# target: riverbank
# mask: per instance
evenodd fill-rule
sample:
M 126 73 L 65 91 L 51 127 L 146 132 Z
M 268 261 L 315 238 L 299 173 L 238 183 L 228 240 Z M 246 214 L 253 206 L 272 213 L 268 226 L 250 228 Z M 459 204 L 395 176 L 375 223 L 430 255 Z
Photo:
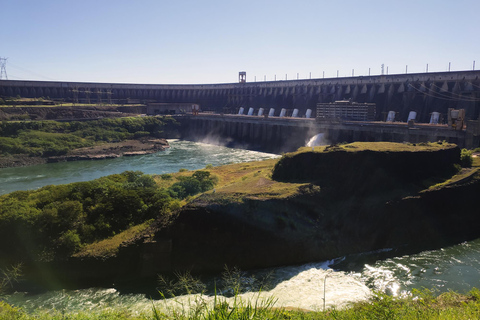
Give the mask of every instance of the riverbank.
M 119 142 L 105 143 L 90 147 L 80 148 L 69 151 L 63 156 L 37 157 L 23 154 L 0 156 L 0 168 L 17 167 L 28 166 L 47 163 L 67 161 L 88 160 L 96 160 L 116 158 L 123 156 L 145 155 L 162 151 L 169 147 L 167 140 L 163 139 L 145 137 L 143 138 L 126 140 Z
M 326 264 L 310 264 L 303 266 L 293 266 L 286 268 L 274 268 L 277 275 L 288 275 L 278 287 L 287 290 L 281 295 L 277 290 L 273 294 L 287 306 L 294 306 L 311 309 L 310 305 L 322 306 L 323 287 L 325 275 L 329 274 L 327 282 L 327 305 L 339 305 L 333 295 L 352 296 L 352 292 L 344 288 L 345 281 L 338 269 L 362 274 L 362 280 L 369 288 L 386 292 L 396 292 L 400 295 L 415 288 L 426 287 L 439 287 L 443 292 L 451 288 L 465 293 L 479 280 L 471 275 L 476 275 L 478 241 L 470 241 L 451 249 L 447 248 L 416 255 L 410 254 L 402 258 L 402 255 L 414 252 L 400 249 L 409 249 L 404 247 L 397 249 L 382 250 L 381 257 L 375 258 L 375 253 L 367 254 L 370 258 L 366 261 L 366 254 L 352 255 L 344 258 L 341 268 L 337 262 L 329 266 L 335 270 L 325 270 Z M 306 183 L 306 187 L 301 187 L 304 183 L 288 183 L 271 180 L 272 170 L 276 161 L 243 163 L 242 164 L 213 167 L 207 163 L 217 164 L 213 158 L 218 159 L 217 147 L 205 145 L 196 146 L 202 153 L 197 152 L 182 156 L 175 151 L 177 141 L 172 141 L 172 147 L 168 152 L 150 156 L 107 160 L 102 162 L 128 161 L 129 165 L 126 170 L 133 167 L 137 170 L 144 170 L 140 163 L 130 162 L 154 157 L 157 168 L 146 172 L 164 174 L 154 176 L 158 185 L 167 187 L 177 182 L 180 177 L 187 177 L 193 173 L 179 168 L 200 169 L 204 168 L 219 178 L 213 195 L 220 195 L 217 199 L 218 210 L 230 203 L 237 203 L 239 207 L 249 213 L 257 211 L 260 217 L 263 213 L 255 205 L 256 201 L 244 201 L 243 198 L 268 202 L 270 197 L 281 199 L 297 199 L 299 190 L 326 192 L 328 184 L 319 184 L 320 191 Z M 102 282 L 108 289 L 97 292 L 93 289 L 69 291 L 47 292 L 39 298 L 31 292 L 23 298 L 12 304 L 32 307 L 33 301 L 37 300 L 36 306 L 49 306 L 63 309 L 77 303 L 86 306 L 97 306 L 98 302 L 111 301 L 116 295 L 119 301 L 136 300 L 134 310 L 140 310 L 145 306 L 150 311 L 151 303 L 150 299 L 142 300 L 143 296 L 139 293 L 139 298 L 130 298 L 129 290 L 122 281 L 131 280 L 131 284 L 138 284 L 141 280 L 141 272 L 137 272 L 135 265 L 118 258 L 129 252 L 138 253 L 138 261 L 134 256 L 130 256 L 142 272 L 151 272 L 156 265 L 168 262 L 168 254 L 159 257 L 158 262 L 151 258 L 158 254 L 161 238 L 154 238 L 150 228 L 149 232 L 138 233 L 137 241 L 128 242 L 119 238 L 123 233 L 118 235 L 112 242 L 119 240 L 116 246 L 118 250 L 110 259 L 99 251 L 92 250 L 81 258 L 71 261 L 71 265 L 66 268 L 74 271 L 82 268 L 92 274 L 91 282 L 74 285 L 77 273 L 72 272 L 65 282 L 61 283 L 59 277 L 63 271 L 59 273 L 53 272 L 50 285 L 57 284 L 57 288 L 78 288 L 90 285 L 99 286 Z M 177 229 L 179 233 L 171 243 L 165 240 L 163 250 L 167 251 L 176 248 L 178 239 L 190 230 Z M 444 188 L 452 188 L 448 181 L 454 182 L 457 176 L 462 184 L 474 182 L 475 178 L 466 181 L 458 174 L 444 181 L 448 183 L 437 187 Z M 179 164 L 173 168 L 166 169 L 161 158 L 171 157 Z M 146 286 L 136 290 L 155 290 L 156 276 L 143 283 Z M 77 166 L 82 163 L 95 164 L 97 162 L 76 162 L 53 164 L 48 170 L 54 172 L 57 165 Z M 188 206 L 194 209 L 192 202 L 199 201 L 214 206 L 205 196 L 190 198 Z M 282 217 L 282 210 L 289 211 L 295 206 L 276 207 L 280 226 L 282 218 L 287 221 L 288 217 Z M 192 167 L 183 159 L 204 159 L 197 167 Z M 59 194 L 60 189 L 50 187 L 43 190 L 44 196 L 52 192 Z M 216 224 L 212 229 L 212 233 L 224 229 L 228 229 L 228 225 Z M 196 232 L 198 236 L 203 232 L 208 233 L 209 229 L 203 229 L 203 224 L 199 224 Z M 240 153 L 234 155 L 229 153 L 224 163 L 231 159 L 239 160 Z M 466 195 L 460 194 L 453 204 L 460 204 Z M 47 271 L 48 264 L 37 264 L 37 267 Z M 197 249 L 201 251 L 204 247 L 202 238 L 196 240 L 201 240 Z M 103 247 L 110 251 L 111 247 L 98 243 L 97 249 Z M 191 149 L 190 143 L 178 142 L 183 146 Z M 27 194 L 23 192 L 17 192 L 16 196 L 23 197 Z M 317 303 L 311 303 L 310 297 L 317 297 Z M 234 231 L 242 228 L 232 229 L 231 237 L 237 237 Z M 470 282 L 471 286 L 455 285 Z M 98 268 L 104 262 L 104 272 Z M 203 158 L 213 154 L 212 160 Z M 382 261 L 375 263 L 376 259 L 386 260 L 382 265 Z M 448 278 L 457 273 L 455 280 Z M 320 148 L 316 148 L 314 153 L 321 152 Z M 260 274 L 254 273 L 257 278 L 262 278 Z M 47 280 L 48 273 L 44 273 L 44 279 Z M 320 205 L 326 203 L 319 198 Z M 206 216 L 202 213 L 198 221 Z M 289 297 L 295 292 L 295 299 Z M 409 214 L 405 214 L 405 219 L 409 219 Z M 399 257 L 394 259 L 386 259 L 389 257 Z M 118 268 L 123 268 L 123 272 L 119 272 Z M 410 222 L 417 221 L 418 216 Z M 133 291 L 145 293 L 150 291 Z M 371 266 L 363 266 L 367 262 Z M 429 281 L 421 281 L 426 277 Z M 434 184 L 431 189 L 437 189 Z M 134 240 L 134 235 L 128 238 Z M 92 278 L 96 273 L 98 278 Z M 472 264 L 467 263 L 471 258 Z M 102 276 L 106 276 L 103 283 Z M 112 174 L 106 172 L 102 175 Z M 39 290 L 44 290 L 43 285 Z M 385 290 L 384 286 L 391 289 Z M 42 202 L 49 207 L 48 203 Z
M 410 296 L 398 298 L 382 294 L 373 295 L 368 301 L 354 303 L 343 309 L 331 308 L 323 310 L 306 310 L 288 307 L 276 307 L 274 299 L 261 299 L 259 295 L 256 300 L 248 301 L 235 297 L 235 300 L 217 297 L 213 300 L 198 296 L 193 297 L 188 301 L 179 300 L 175 307 L 161 301 L 152 301 L 150 310 L 141 313 L 127 309 L 112 308 L 98 312 L 76 312 L 72 313 L 57 309 L 53 310 L 38 310 L 31 315 L 20 308 L 12 306 L 0 301 L 0 318 L 5 319 L 62 319 L 66 318 L 71 319 L 175 319 L 259 319 L 346 319 L 478 319 L 480 315 L 480 293 L 478 289 L 474 289 L 465 295 L 454 292 L 449 292 L 438 295 L 431 291 L 425 289 L 415 292 Z
M 172 117 L 122 117 L 120 118 L 103 118 L 98 120 L 62 122 L 56 121 L 1 121 L 0 126 L 0 168 L 27 166 L 52 162 L 82 160 L 107 159 L 123 156 L 153 153 L 164 149 L 169 146 L 164 138 L 174 135 L 178 125 Z
M 294 154 L 287 154 L 279 161 L 275 160 L 238 164 L 206 169 L 219 179 L 214 190 L 192 198 L 174 215 L 168 224 L 160 220 L 144 231 L 119 244 L 115 255 L 102 253 L 101 247 L 110 248 L 108 239 L 99 246 L 93 244 L 85 247 L 73 259 L 48 265 L 59 280 L 92 284 L 101 279 L 105 285 L 143 278 L 154 278 L 156 274 L 187 270 L 197 273 L 219 272 L 227 265 L 239 267 L 243 270 L 326 260 L 347 255 L 376 250 L 397 248 L 406 254 L 453 244 L 478 237 L 479 218 L 474 214 L 476 206 L 475 199 L 480 189 L 480 177 L 475 169 L 456 172 L 461 152 L 455 145 L 438 143 L 420 145 L 356 143 L 338 146 L 308 148 Z M 182 172 L 154 178 L 159 186 L 168 187 L 192 173 Z M 291 182 L 288 172 L 299 170 Z M 96 270 L 86 274 L 83 270 Z
M 61 106 L 51 105 L 47 106 L 43 105 L 33 106 L 0 106 L 0 121 L 51 120 L 65 121 L 82 120 L 91 120 L 103 118 L 109 118 L 128 117 L 135 116 L 146 113 L 146 106 L 112 106 L 106 105 L 100 106 L 91 104 L 89 105 L 84 105 L 78 104 L 75 106 Z

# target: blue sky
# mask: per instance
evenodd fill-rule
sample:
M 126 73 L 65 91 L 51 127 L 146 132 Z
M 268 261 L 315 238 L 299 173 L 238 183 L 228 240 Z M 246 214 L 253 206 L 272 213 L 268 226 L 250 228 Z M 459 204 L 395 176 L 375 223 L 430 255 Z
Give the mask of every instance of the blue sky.
M 10 80 L 49 80 L 99 82 L 179 84 L 224 83 L 238 82 L 238 71 L 247 71 L 247 81 L 297 79 L 315 78 L 328 77 L 344 76 L 363 75 L 380 74 L 383 63 L 390 73 L 404 73 L 408 64 L 408 73 L 424 72 L 428 63 L 430 71 L 446 71 L 451 61 L 451 70 L 471 70 L 476 59 L 476 70 L 480 69 L 480 45 L 478 16 L 480 12 L 480 0 L 437 1 L 429 0 L 389 0 L 337 1 L 309 0 L 285 1 L 177 0 L 173 1 L 153 0 L 82 0 L 3 0 L 0 7 L 0 57 L 8 58 L 7 71 Z

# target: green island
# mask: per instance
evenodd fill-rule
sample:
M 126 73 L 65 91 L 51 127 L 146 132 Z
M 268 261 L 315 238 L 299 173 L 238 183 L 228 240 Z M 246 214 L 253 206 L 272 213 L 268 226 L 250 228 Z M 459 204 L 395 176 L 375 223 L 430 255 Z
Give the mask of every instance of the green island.
M 8 290 L 12 283 L 9 271 L 21 266 L 22 281 L 37 281 L 50 288 L 77 287 L 81 284 L 102 285 L 147 279 L 180 271 L 196 273 L 222 271 L 226 265 L 249 269 L 324 260 L 350 254 L 385 248 L 401 247 L 408 253 L 478 238 L 477 228 L 480 218 L 470 212 L 480 189 L 479 161 L 468 152 L 446 142 L 414 144 L 356 143 L 301 149 L 279 159 L 228 165 L 161 175 L 146 175 L 137 171 L 129 171 L 91 181 L 44 187 L 33 191 L 17 191 L 0 197 L 0 249 L 1 289 Z M 272 300 L 256 304 L 239 300 L 231 306 L 219 297 L 214 306 L 204 305 L 194 312 L 171 310 L 167 313 L 152 306 L 151 313 L 139 315 L 125 310 L 113 310 L 94 315 L 84 313 L 66 314 L 56 311 L 29 314 L 0 301 L 0 318 L 5 319 L 239 319 L 444 319 L 467 319 L 479 317 L 479 291 L 474 289 L 465 295 L 451 292 L 438 295 L 427 290 L 413 292 L 410 297 L 396 298 L 381 293 L 373 295 L 369 301 L 354 304 L 344 310 L 329 309 L 324 312 L 275 308 Z M 86 123 L 30 122 L 1 122 L 1 157 L 19 156 L 46 158 L 67 155 L 77 149 L 134 138 L 159 137 L 167 126 L 176 126 L 165 118 L 104 119 Z M 463 200 L 457 202 L 447 201 L 452 198 Z
M 168 145 L 165 139 L 160 139 L 170 132 L 176 129 L 177 123 L 171 117 L 125 117 L 121 118 L 105 118 L 96 120 L 63 122 L 49 120 L 35 121 L 0 121 L 0 167 L 6 167 L 23 166 L 51 162 L 78 160 L 111 158 L 120 156 L 150 153 L 165 149 Z

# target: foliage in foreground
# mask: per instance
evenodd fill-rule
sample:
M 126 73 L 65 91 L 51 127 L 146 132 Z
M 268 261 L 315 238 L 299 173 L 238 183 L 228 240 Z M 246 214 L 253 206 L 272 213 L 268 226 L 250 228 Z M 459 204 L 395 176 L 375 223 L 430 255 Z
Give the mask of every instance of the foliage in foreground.
M 278 308 L 274 306 L 275 300 L 270 298 L 263 300 L 258 296 L 252 301 L 246 301 L 237 296 L 230 305 L 225 298 L 215 296 L 213 304 L 208 304 L 200 298 L 193 298 L 194 307 L 190 308 L 179 302 L 173 308 L 157 302 L 152 302 L 152 311 L 145 314 L 138 314 L 133 311 L 125 309 L 111 309 L 96 313 L 81 312 L 75 313 L 65 313 L 57 310 L 39 311 L 33 314 L 28 314 L 20 308 L 15 308 L 0 300 L 0 319 L 7 319 L 107 319 L 181 319 L 215 319 L 219 320 L 228 319 L 289 319 L 293 320 L 300 319 L 434 319 L 478 319 L 480 315 L 480 293 L 479 289 L 474 289 L 465 295 L 449 292 L 436 296 L 430 290 L 414 291 L 411 297 L 397 298 L 382 294 L 375 294 L 369 301 L 356 303 L 343 310 L 331 309 L 324 311 L 312 311 Z
M 157 185 L 152 176 L 146 175 L 139 171 L 126 171 L 126 172 L 103 177 L 92 181 L 45 187 L 31 191 L 17 191 L 0 197 L 0 266 L 31 259 L 47 261 L 57 258 L 67 257 L 76 252 L 84 245 L 112 237 L 132 227 L 153 219 L 169 219 L 171 212 L 180 207 L 179 199 L 213 188 L 215 181 L 207 171 L 196 171 L 191 177 L 186 177 L 169 188 L 162 188 Z

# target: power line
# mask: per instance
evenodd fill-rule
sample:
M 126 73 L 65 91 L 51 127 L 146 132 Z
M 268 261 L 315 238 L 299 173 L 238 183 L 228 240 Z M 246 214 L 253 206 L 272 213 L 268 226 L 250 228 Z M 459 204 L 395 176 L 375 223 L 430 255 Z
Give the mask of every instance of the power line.
M 9 65 L 13 67 L 15 69 L 17 69 L 21 71 L 26 72 L 41 78 L 51 81 L 57 81 L 53 79 L 40 74 L 34 72 L 21 67 L 11 63 Z
M 454 98 L 447 95 L 436 92 L 436 95 L 428 92 L 424 92 L 411 84 L 409 84 L 410 87 L 419 92 L 427 96 L 438 99 L 450 101 L 462 101 L 475 102 L 480 101 L 480 99 L 471 98 L 469 99 L 460 95 L 457 94 L 459 98 Z M 425 88 L 426 90 L 430 91 L 430 89 L 421 83 L 420 86 Z M 431 85 L 434 86 L 441 89 L 441 88 L 433 84 Z
M 474 101 L 472 102 L 480 101 L 480 99 L 466 97 L 461 95 L 454 92 L 450 92 L 450 93 L 452 96 L 456 96 L 459 98 L 455 98 L 452 100 Z M 440 87 L 432 83 L 432 87 L 433 86 L 441 90 L 441 91 L 446 92 L 445 90 L 444 90 Z M 446 94 L 442 94 L 438 93 L 441 95 L 448 97 L 448 95 Z

